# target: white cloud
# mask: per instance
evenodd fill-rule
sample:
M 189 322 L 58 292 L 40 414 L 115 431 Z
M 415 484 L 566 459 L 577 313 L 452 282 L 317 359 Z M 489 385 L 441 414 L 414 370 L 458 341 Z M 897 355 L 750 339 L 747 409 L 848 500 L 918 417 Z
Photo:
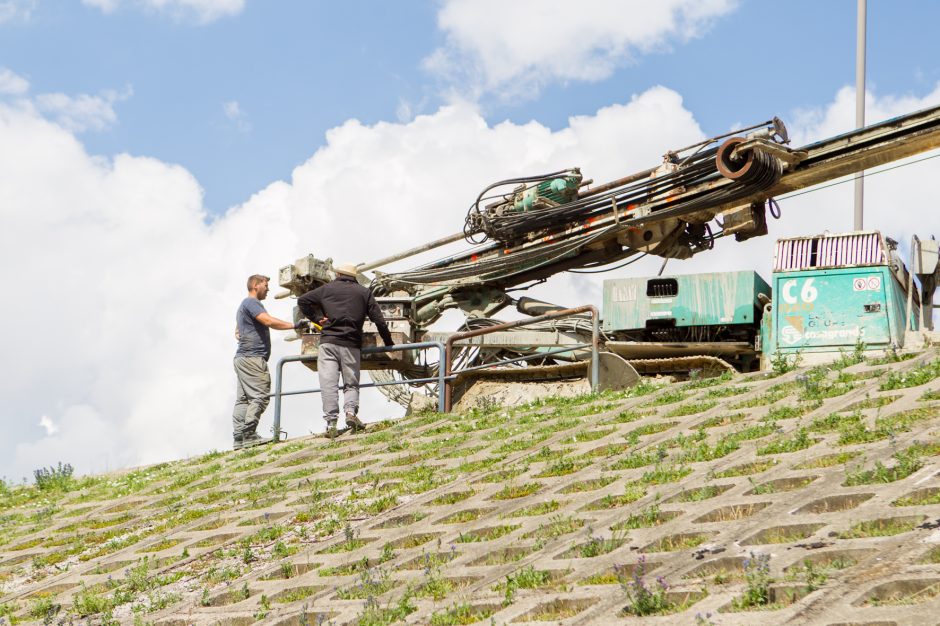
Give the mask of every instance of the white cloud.
M 175 19 L 182 20 L 192 19 L 199 23 L 208 23 L 221 18 L 234 16 L 240 14 L 244 9 L 246 0 L 82 0 L 83 4 L 97 8 L 106 14 L 113 13 L 123 4 L 129 3 L 140 6 L 147 10 L 169 15 Z
M 29 21 L 38 1 L 36 0 L 0 0 L 0 24 L 17 21 L 22 22 Z
M 227 119 L 231 122 L 238 131 L 242 133 L 247 133 L 251 131 L 252 127 L 247 114 L 236 100 L 223 103 L 223 113 Z
M 596 81 L 608 77 L 618 67 L 633 62 L 638 55 L 666 49 L 674 42 L 682 42 L 701 35 L 715 19 L 733 10 L 737 0 L 584 0 L 576 5 L 560 0 L 445 0 L 438 14 L 438 27 L 446 33 L 446 44 L 425 58 L 424 67 L 448 80 L 458 93 L 473 96 L 485 91 L 505 98 L 532 97 L 540 87 L 550 82 L 575 80 Z
M 218 219 L 207 220 L 198 182 L 183 168 L 148 158 L 119 155 L 109 160 L 89 155 L 74 135 L 27 107 L 0 106 L 0 266 L 26 268 L 25 283 L 47 286 L 40 298 L 25 296 L 20 306 L 0 308 L 0 325 L 16 329 L 26 315 L 34 332 L 8 333 L 7 351 L 17 355 L 17 366 L 0 378 L 0 396 L 6 401 L 1 475 L 21 476 L 42 465 L 71 461 L 79 472 L 173 458 L 230 444 L 230 410 L 234 395 L 232 320 L 248 274 L 259 272 L 275 276 L 277 268 L 307 253 L 364 262 L 460 230 L 466 205 L 488 182 L 580 164 L 586 176 L 601 182 L 657 164 L 663 151 L 701 139 L 701 130 L 677 93 L 659 87 L 592 115 L 572 118 L 566 128 L 554 132 L 538 123 L 489 125 L 470 104 L 454 104 L 404 124 L 382 123 L 367 127 L 353 119 L 328 132 L 326 145 L 293 171 L 289 181 L 273 183 Z M 771 225 L 771 236 L 746 242 L 720 241 L 715 250 L 688 261 L 670 261 L 667 273 L 756 268 L 768 278 L 774 237 L 851 228 L 851 184 L 783 202 L 784 219 Z M 940 205 L 940 188 L 923 182 L 940 178 L 940 161 L 930 161 L 868 179 L 868 225 L 882 227 L 902 241 L 935 226 L 920 208 Z M 564 304 L 599 303 L 602 278 L 655 273 L 661 260 L 650 259 L 626 269 L 594 277 L 559 275 L 529 294 Z M 810 126 L 790 125 L 799 142 L 851 128 L 851 95 L 840 92 L 832 104 L 817 111 Z M 322 427 L 317 400 L 304 405 L 286 402 L 284 426 L 292 436 Z M 940 100 L 940 90 L 922 99 L 872 99 L 870 119 L 892 116 Z M 60 431 L 36 438 L 34 424 L 19 425 L 12 415 L 47 415 Z M 378 393 L 366 390 L 368 418 L 396 412 L 376 402 Z M 299 368 L 288 374 L 287 388 L 309 388 L 311 378 Z M 275 340 L 274 358 L 297 351 L 297 344 Z M 288 302 L 267 302 L 273 316 L 290 317 Z
M 46 435 L 49 436 L 55 435 L 59 430 L 58 425 L 50 418 L 46 415 L 42 415 L 38 424 L 38 425 L 46 431 Z
M 104 90 L 98 95 L 81 94 L 73 96 L 62 93 L 39 94 L 34 100 L 37 108 L 66 129 L 74 132 L 95 131 L 105 130 L 117 123 L 117 115 L 114 109 L 114 104 L 127 99 L 134 93 L 130 86 L 120 91 L 110 89 Z
M 411 121 L 415 115 L 410 101 L 403 98 L 399 98 L 399 101 L 396 107 L 396 119 L 401 123 L 406 123 Z
M 16 74 L 8 68 L 0 67 L 0 95 L 12 95 L 17 96 L 25 94 L 29 89 L 29 82 L 24 78 Z
M 106 14 L 114 12 L 120 5 L 121 0 L 81 0 L 84 5 L 97 8 Z

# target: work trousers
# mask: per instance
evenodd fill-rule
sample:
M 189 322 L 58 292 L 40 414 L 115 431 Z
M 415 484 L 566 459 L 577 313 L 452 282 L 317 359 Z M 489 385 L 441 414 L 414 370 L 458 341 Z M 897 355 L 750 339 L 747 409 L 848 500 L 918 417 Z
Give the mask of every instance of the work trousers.
M 234 367 L 237 378 L 237 387 L 236 400 L 232 416 L 233 435 L 236 439 L 247 437 L 255 433 L 259 421 L 268 404 L 271 385 L 271 379 L 266 360 L 262 357 L 235 356 L 234 361 Z
M 324 418 L 328 423 L 337 421 L 339 411 L 338 388 L 340 374 L 342 374 L 344 389 L 344 412 L 355 415 L 358 411 L 359 401 L 360 354 L 359 348 L 353 348 L 330 343 L 320 343 L 317 364 Z

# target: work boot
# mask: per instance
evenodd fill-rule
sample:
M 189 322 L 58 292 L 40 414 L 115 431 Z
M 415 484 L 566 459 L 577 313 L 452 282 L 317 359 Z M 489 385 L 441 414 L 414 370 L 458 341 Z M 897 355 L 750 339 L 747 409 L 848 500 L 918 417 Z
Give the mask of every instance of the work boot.
M 351 413 L 346 413 L 345 417 L 345 421 L 346 427 L 350 429 L 353 433 L 365 430 L 365 425 L 355 414 Z
M 330 439 L 335 439 L 338 435 L 337 424 L 337 420 L 334 419 L 327 421 L 326 436 Z
M 271 442 L 271 439 L 259 436 L 257 433 L 250 433 L 252 434 L 243 437 L 242 442 L 242 448 L 252 447 L 269 443 Z

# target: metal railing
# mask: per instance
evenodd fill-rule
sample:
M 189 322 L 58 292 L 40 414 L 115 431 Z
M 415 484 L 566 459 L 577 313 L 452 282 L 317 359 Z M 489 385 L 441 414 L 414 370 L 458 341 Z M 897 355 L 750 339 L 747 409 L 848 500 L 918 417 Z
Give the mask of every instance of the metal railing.
M 280 441 L 280 433 L 282 396 L 297 395 L 321 392 L 320 388 L 283 392 L 283 368 L 286 363 L 295 362 L 308 362 L 317 360 L 317 355 L 294 355 L 280 358 L 276 368 L 276 374 L 275 393 L 269 394 L 275 398 L 275 410 L 273 427 L 274 435 L 274 441 Z M 391 347 L 371 347 L 362 349 L 361 353 L 366 354 L 401 351 L 416 349 L 437 348 L 442 361 L 445 357 L 445 345 L 439 342 L 419 342 L 421 343 L 397 344 Z M 360 384 L 358 388 L 380 387 L 401 384 L 409 384 L 425 382 L 438 382 L 439 390 L 444 388 L 445 380 L 445 369 L 438 366 L 438 375 L 434 377 L 375 383 Z M 444 394 L 439 392 L 438 411 L 444 413 Z
M 445 373 L 443 391 L 443 412 L 449 412 L 452 407 L 452 388 L 451 381 L 460 373 L 521 361 L 535 359 L 554 354 L 576 350 L 587 346 L 587 344 L 579 344 L 557 350 L 520 357 L 459 370 L 455 372 L 451 370 L 453 346 L 455 342 L 470 338 L 519 327 L 543 321 L 565 317 L 579 313 L 590 312 L 592 319 L 592 332 L 590 377 L 592 391 L 597 391 L 599 380 L 599 311 L 594 305 L 584 305 L 575 308 L 559 310 L 538 316 L 474 330 L 456 333 L 447 339 L 444 357 Z
M 446 342 L 423 342 L 397 345 L 390 347 L 372 347 L 363 349 L 361 354 L 368 354 L 432 348 L 437 348 L 440 354 L 437 375 L 432 377 L 361 384 L 361 388 L 432 382 L 438 382 L 438 412 L 450 412 L 452 405 L 452 382 L 459 374 L 573 351 L 590 347 L 591 351 L 590 378 L 592 391 L 597 391 L 599 375 L 599 311 L 593 304 L 560 310 L 534 317 L 451 335 Z M 556 319 L 589 311 L 592 319 L 592 340 L 590 344 L 582 343 L 570 345 L 561 348 L 452 371 L 452 356 L 454 344 L 459 341 L 544 321 Z M 320 388 L 289 391 L 283 391 L 283 368 L 286 363 L 317 361 L 317 355 L 293 355 L 280 358 L 276 367 L 275 392 L 268 396 L 274 398 L 275 407 L 273 428 L 275 441 L 280 441 L 282 397 L 287 396 L 322 392 Z

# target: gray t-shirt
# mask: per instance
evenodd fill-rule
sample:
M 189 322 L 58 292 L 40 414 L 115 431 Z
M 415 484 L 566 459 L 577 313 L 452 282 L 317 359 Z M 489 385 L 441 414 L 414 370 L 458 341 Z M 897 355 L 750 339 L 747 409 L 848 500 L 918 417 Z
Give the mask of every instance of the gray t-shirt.
M 239 334 L 238 348 L 235 356 L 241 356 L 270 358 L 271 350 L 270 329 L 257 320 L 257 316 L 267 311 L 260 301 L 252 297 L 247 297 L 241 302 L 236 315 L 236 321 Z

